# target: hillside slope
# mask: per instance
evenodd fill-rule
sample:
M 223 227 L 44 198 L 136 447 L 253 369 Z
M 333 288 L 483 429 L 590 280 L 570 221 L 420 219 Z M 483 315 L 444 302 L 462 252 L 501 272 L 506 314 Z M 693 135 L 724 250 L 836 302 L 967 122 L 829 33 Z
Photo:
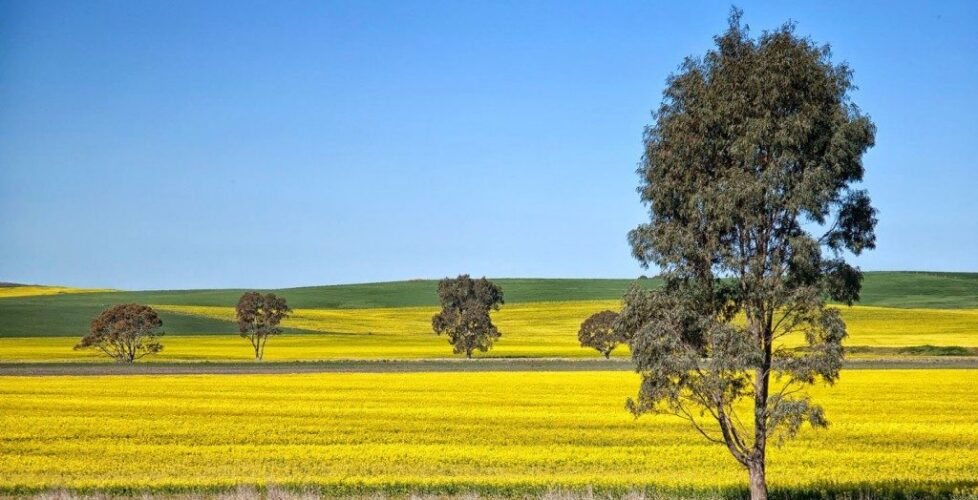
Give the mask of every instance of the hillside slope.
M 91 318 L 109 305 L 130 302 L 190 306 L 233 306 L 244 290 L 238 289 L 202 290 L 125 291 L 0 298 L 0 337 L 39 336 L 74 336 L 83 334 Z M 860 304 L 904 308 L 978 308 L 978 273 L 873 272 L 866 275 Z M 436 280 L 413 280 L 396 282 L 323 286 L 280 289 L 273 291 L 286 297 L 293 308 L 312 309 L 351 309 L 385 307 L 437 306 Z M 495 279 L 502 287 L 508 304 L 547 301 L 611 300 L 620 298 L 634 281 L 626 279 Z M 189 316 L 167 312 L 162 314 L 167 333 L 175 334 L 210 334 L 233 333 L 235 329 L 233 322 L 198 316 Z M 658 279 L 641 280 L 643 286 L 658 286 Z
M 93 316 L 110 305 L 130 302 L 186 306 L 233 306 L 245 290 L 241 289 L 127 291 L 0 298 L 0 337 L 57 336 L 74 336 L 83 334 Z M 353 309 L 389 307 L 433 306 L 438 304 L 436 292 L 437 279 L 394 282 L 307 287 L 271 290 L 288 298 L 289 305 L 296 309 Z M 504 291 L 507 303 L 608 299 L 618 299 L 634 281 L 622 279 L 496 279 Z M 233 322 L 199 316 L 161 312 L 165 331 L 172 334 L 223 334 L 237 331 Z M 641 280 L 647 286 L 658 286 L 658 279 Z
M 869 272 L 865 274 L 860 304 L 888 307 L 921 308 L 978 308 L 978 273 L 957 273 L 903 272 Z

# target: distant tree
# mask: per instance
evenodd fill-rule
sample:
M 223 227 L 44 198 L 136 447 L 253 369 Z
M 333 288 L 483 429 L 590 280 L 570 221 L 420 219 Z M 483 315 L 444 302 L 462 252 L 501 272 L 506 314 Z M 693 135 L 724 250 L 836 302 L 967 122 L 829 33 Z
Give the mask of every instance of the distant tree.
M 159 329 L 163 324 L 155 310 L 148 306 L 137 304 L 119 304 L 106 309 L 91 321 L 88 333 L 73 349 L 96 349 L 120 362 L 131 363 L 144 356 L 160 352 L 163 348 L 158 338 L 164 334 Z
M 633 413 L 668 412 L 687 419 L 706 439 L 723 445 L 748 472 L 751 498 L 767 499 L 765 471 L 767 444 L 794 436 L 805 422 L 816 428 L 828 425 L 822 409 L 805 394 L 805 387 L 819 380 L 832 383 L 838 379 L 847 329 L 837 309 L 826 306 L 827 298 L 851 304 L 859 297 L 862 274 L 844 260 L 845 251 L 855 254 L 875 247 L 875 211 L 866 192 L 852 187 L 863 178 L 862 154 L 874 144 L 875 126 L 849 101 L 848 92 L 853 88 L 849 66 L 831 63 L 829 48 L 796 36 L 790 23 L 752 40 L 735 9 L 727 32 L 715 38 L 716 48 L 701 59 L 689 58 L 670 79 L 652 125 L 645 132 L 645 153 L 639 170 L 641 199 L 650 206 L 650 221 L 628 234 L 634 255 L 644 265 L 654 264 L 663 270 L 664 288 L 652 291 L 635 287 L 628 293 L 618 326 L 629 334 L 632 353 L 642 379 L 637 399 L 628 403 Z M 792 349 L 779 340 L 790 334 L 805 340 L 804 348 Z
M 253 347 L 256 361 L 262 361 L 265 346 L 270 336 L 282 334 L 279 323 L 290 315 L 291 311 L 284 297 L 279 297 L 272 293 L 264 294 L 256 292 L 247 292 L 241 296 L 236 307 L 236 316 L 241 337 L 248 339 Z
M 608 359 L 611 353 L 623 340 L 615 328 L 615 322 L 618 317 L 618 313 L 609 310 L 605 310 L 594 314 L 589 317 L 582 323 L 578 334 L 578 338 L 582 347 L 587 347 L 594 348 Z
M 503 303 L 503 293 L 500 287 L 485 278 L 474 280 L 467 275 L 461 275 L 454 279 L 446 278 L 441 280 L 438 285 L 438 293 L 442 310 L 432 318 L 433 329 L 437 335 L 446 334 L 455 354 L 465 353 L 466 357 L 471 358 L 474 350 L 486 352 L 501 335 L 491 320 L 489 311 L 498 310 Z

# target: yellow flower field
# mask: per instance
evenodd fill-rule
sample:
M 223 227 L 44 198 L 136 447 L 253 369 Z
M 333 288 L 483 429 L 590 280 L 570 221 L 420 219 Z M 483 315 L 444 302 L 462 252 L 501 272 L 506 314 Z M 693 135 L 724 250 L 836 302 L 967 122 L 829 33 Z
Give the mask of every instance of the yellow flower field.
M 432 335 L 431 317 L 439 311 L 434 307 L 405 307 L 399 308 L 338 309 L 295 309 L 290 317 L 283 322 L 283 326 L 323 332 L 366 334 L 370 333 Z M 555 337 L 575 339 L 580 324 L 587 316 L 604 309 L 620 310 L 621 304 L 616 300 L 576 301 L 521 303 L 506 305 L 499 311 L 493 313 L 493 320 L 505 336 L 508 333 L 520 337 Z M 231 307 L 152 305 L 158 310 L 230 320 L 235 319 L 235 310 Z
M 283 326 L 307 329 L 310 333 L 283 335 L 269 340 L 264 359 L 271 361 L 316 360 L 323 359 L 384 359 L 452 357 L 452 350 L 445 337 L 438 337 L 431 330 L 431 316 L 437 311 L 433 308 L 413 308 L 359 309 L 299 309 Z M 477 353 L 477 356 L 506 357 L 596 357 L 597 352 L 579 347 L 576 335 L 580 322 L 591 313 L 604 308 L 618 308 L 618 301 L 578 301 L 513 304 L 496 313 L 494 318 L 504 336 L 489 353 Z M 181 336 L 167 335 L 163 337 L 164 349 L 162 353 L 144 359 L 148 361 L 211 360 L 248 360 L 253 358 L 247 342 L 233 333 L 223 336 Z M 0 361 L 64 361 L 105 359 L 92 351 L 72 351 L 77 338 L 34 337 L 30 338 L 0 338 Z M 234 318 L 234 308 L 216 307 L 153 305 L 159 310 L 190 314 L 197 314 L 229 320 Z M 620 356 L 627 356 L 627 348 L 621 346 L 616 353 Z
M 54 286 L 41 286 L 27 285 L 25 286 L 20 286 L 0 287 L 0 298 L 35 296 L 41 296 L 62 294 L 85 293 L 108 292 L 115 291 L 110 289 L 92 289 Z
M 334 334 L 310 333 L 277 336 L 268 342 L 264 357 L 265 361 L 298 361 L 344 359 L 397 359 L 450 358 L 454 356 L 445 338 L 436 336 L 432 333 L 411 335 L 395 334 Z M 141 359 L 138 363 L 173 361 L 251 361 L 254 356 L 249 343 L 235 334 L 197 336 L 165 336 L 161 338 L 165 347 L 161 353 Z M 107 361 L 107 358 L 92 350 L 76 351 L 72 349 L 79 339 L 63 337 L 30 337 L 26 338 L 0 338 L 0 362 L 22 362 Z M 599 356 L 596 351 L 582 348 L 570 340 L 552 337 L 532 338 L 516 337 L 503 340 L 487 353 L 477 353 L 474 357 L 543 357 L 594 358 Z M 628 356 L 627 347 L 620 347 L 616 352 L 616 356 Z
M 451 491 L 459 487 L 501 492 L 564 487 L 689 487 L 707 489 L 741 486 L 746 477 L 722 447 L 706 443 L 681 420 L 666 416 L 631 418 L 622 405 L 637 388 L 637 375 L 622 372 L 478 372 L 472 373 L 39 377 L 0 377 L 0 489 L 10 493 L 58 487 L 118 490 L 177 490 L 229 487 L 236 484 L 312 485 L 340 492 L 361 489 Z M 802 488 L 818 483 L 892 485 L 912 482 L 974 491 L 978 482 L 978 370 L 846 370 L 837 386 L 813 390 L 833 424 L 826 430 L 804 430 L 797 440 L 770 452 L 769 479 L 773 488 Z
M 411 308 L 341 309 L 297 309 L 284 326 L 305 329 L 311 333 L 281 335 L 269 341 L 266 353 L 266 360 L 384 359 L 452 357 L 446 338 L 434 336 L 429 322 L 436 309 L 427 307 Z M 576 335 L 580 322 L 590 314 L 605 309 L 619 309 L 618 301 L 574 301 L 512 304 L 495 313 L 493 318 L 504 335 L 490 352 L 476 355 L 495 357 L 598 357 L 596 350 L 580 348 Z M 899 347 L 924 345 L 978 347 L 978 310 L 903 309 L 856 306 L 842 309 L 850 334 L 846 346 Z M 231 333 L 227 335 L 191 336 L 167 335 L 163 337 L 164 351 L 145 361 L 215 360 L 247 360 L 253 358 L 247 342 Z M 90 351 L 72 351 L 77 338 L 36 337 L 32 338 L 0 338 L 0 361 L 64 361 L 105 359 Z M 185 314 L 195 314 L 224 319 L 233 319 L 234 308 L 217 307 L 155 305 L 161 310 Z M 616 349 L 615 356 L 628 356 L 627 348 L 623 346 Z M 785 340 L 790 345 L 800 345 L 800 337 Z
M 849 331 L 848 345 L 898 347 L 924 345 L 949 345 L 978 347 L 978 310 L 958 309 L 905 309 L 859 306 L 848 307 L 840 306 Z M 348 309 L 299 309 L 282 324 L 291 327 L 317 331 L 342 333 L 431 334 L 431 317 L 438 309 L 427 307 L 410 308 Z M 576 334 L 581 322 L 590 315 L 603 309 L 620 310 L 620 301 L 598 301 L 539 302 L 507 305 L 493 315 L 494 321 L 503 333 L 515 338 L 555 338 L 554 343 L 576 344 Z M 232 320 L 234 316 L 234 308 L 225 307 L 179 306 L 157 305 L 160 310 Z M 803 340 L 799 337 L 787 341 L 789 345 L 800 345 Z
M 850 336 L 847 340 L 848 345 L 901 347 L 906 346 L 926 345 L 978 347 L 978 310 L 970 309 L 906 309 L 862 306 L 840 307 Z

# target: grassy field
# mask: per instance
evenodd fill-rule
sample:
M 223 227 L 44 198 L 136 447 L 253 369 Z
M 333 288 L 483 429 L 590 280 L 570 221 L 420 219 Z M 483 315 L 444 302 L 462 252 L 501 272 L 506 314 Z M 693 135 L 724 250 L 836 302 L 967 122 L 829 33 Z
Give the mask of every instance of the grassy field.
M 45 296 L 12 296 L 0 299 L 0 337 L 53 336 L 76 336 L 84 332 L 91 318 L 109 305 L 129 302 L 186 306 L 232 307 L 244 290 L 226 289 L 222 290 L 182 290 L 61 294 Z M 866 272 L 861 305 L 907 308 L 978 309 L 978 273 Z M 287 298 L 291 307 L 299 309 L 356 309 L 437 306 L 436 280 L 415 280 L 397 282 L 293 288 L 274 290 Z M 597 300 L 617 300 L 634 281 L 622 279 L 498 279 L 509 305 L 531 302 Z M 170 334 L 217 334 L 234 332 L 234 325 L 227 321 L 217 321 L 201 316 L 183 317 L 164 312 L 163 319 Z M 644 286 L 658 286 L 658 279 L 640 280 Z M 0 293 L 13 293 L 18 287 L 3 288 Z
M 79 338 L 85 334 L 92 319 L 103 310 L 114 304 L 131 302 L 132 299 L 115 301 L 125 298 L 122 293 L 80 293 L 69 295 L 13 297 L 9 298 L 0 298 L 0 338 L 15 337 L 70 337 Z M 221 334 L 235 331 L 235 325 L 227 321 L 213 319 L 201 316 L 191 316 L 161 312 L 160 316 L 169 331 L 174 333 Z
M 927 308 L 978 308 L 978 273 L 891 272 L 869 272 L 865 274 L 860 304 L 887 307 Z
M 216 489 L 242 484 L 316 486 L 333 493 L 368 490 L 449 492 L 467 488 L 494 493 L 530 492 L 553 487 L 627 488 L 633 486 L 704 489 L 739 488 L 745 476 L 723 448 L 706 443 L 680 420 L 669 416 L 631 418 L 622 405 L 637 387 L 637 376 L 626 372 L 477 372 L 471 373 L 49 377 L 0 377 L 0 491 L 20 493 L 58 487 L 112 491 Z M 828 430 L 805 430 L 796 441 L 770 452 L 769 480 L 774 489 L 806 490 L 830 480 L 843 489 L 860 483 L 874 487 L 978 488 L 978 401 L 974 397 L 978 370 L 845 371 L 838 386 L 813 390 L 834 423 Z
M 331 310 L 299 309 L 285 324 L 300 332 L 283 335 L 270 341 L 266 350 L 266 361 L 347 359 L 407 359 L 452 357 L 446 338 L 431 333 L 430 320 L 436 309 L 429 307 L 407 308 L 335 309 Z M 493 316 L 503 336 L 491 351 L 477 356 L 500 357 L 554 357 L 587 358 L 599 356 L 596 351 L 579 347 L 576 335 L 580 322 L 589 315 L 603 309 L 618 309 L 619 301 L 540 302 L 507 305 Z M 851 347 L 898 348 L 929 345 L 978 348 L 978 310 L 903 309 L 856 306 L 842 309 L 851 336 L 845 344 Z M 163 337 L 165 350 L 147 361 L 239 361 L 251 359 L 248 342 L 233 334 L 220 335 L 167 335 Z M 89 361 L 103 359 L 91 351 L 73 351 L 76 337 L 25 337 L 21 338 L 0 338 L 0 361 Z M 228 307 L 155 305 L 158 309 L 179 317 L 188 314 L 207 316 L 213 321 L 232 319 L 235 310 Z M 854 349 L 853 356 L 872 356 L 879 352 Z M 801 336 L 785 340 L 788 346 L 802 345 Z M 628 356 L 627 348 L 622 345 L 613 355 Z

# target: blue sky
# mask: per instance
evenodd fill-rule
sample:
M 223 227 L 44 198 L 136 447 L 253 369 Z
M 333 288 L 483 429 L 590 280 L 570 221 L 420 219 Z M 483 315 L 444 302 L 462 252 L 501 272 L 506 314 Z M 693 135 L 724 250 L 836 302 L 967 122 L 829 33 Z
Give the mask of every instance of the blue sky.
M 730 2 L 286 2 L 112 1 L 0 1 L 0 280 L 124 288 L 265 287 L 437 277 L 465 272 L 488 276 L 633 277 L 644 272 L 630 256 L 624 234 L 646 217 L 635 191 L 642 130 L 659 100 L 664 82 L 685 56 L 705 52 L 726 25 Z M 880 210 L 878 249 L 856 260 L 865 270 L 978 270 L 978 204 L 975 147 L 978 142 L 978 2 L 737 2 L 754 32 L 794 19 L 800 33 L 832 44 L 835 60 L 850 62 L 859 88 L 853 99 L 878 125 L 877 146 L 866 156 L 866 186 Z

